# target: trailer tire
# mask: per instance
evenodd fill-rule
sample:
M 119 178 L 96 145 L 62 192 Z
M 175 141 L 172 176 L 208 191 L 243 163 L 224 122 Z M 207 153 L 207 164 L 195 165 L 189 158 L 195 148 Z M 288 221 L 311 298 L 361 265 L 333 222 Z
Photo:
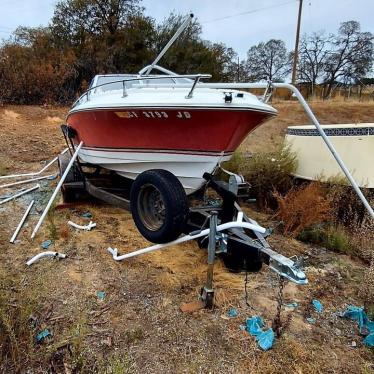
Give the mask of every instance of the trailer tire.
M 177 239 L 183 232 L 188 216 L 188 203 L 186 194 L 182 185 L 178 179 L 171 172 L 160 169 L 152 169 L 139 174 L 133 183 L 130 193 L 130 208 L 134 222 L 142 235 L 148 240 L 154 243 L 165 243 Z

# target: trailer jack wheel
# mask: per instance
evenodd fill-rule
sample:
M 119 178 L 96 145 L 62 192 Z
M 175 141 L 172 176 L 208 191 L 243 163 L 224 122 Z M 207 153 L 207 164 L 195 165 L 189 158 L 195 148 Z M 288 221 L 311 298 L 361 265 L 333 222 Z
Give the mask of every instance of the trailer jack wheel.
M 159 170 L 155 169 L 146 171 L 140 174 L 135 180 L 131 188 L 130 197 L 130 207 L 133 218 L 136 225 L 141 234 L 148 240 L 154 243 L 166 243 L 175 240 L 181 235 L 184 230 L 189 211 L 187 197 L 183 187 L 178 179 L 171 173 L 165 170 Z

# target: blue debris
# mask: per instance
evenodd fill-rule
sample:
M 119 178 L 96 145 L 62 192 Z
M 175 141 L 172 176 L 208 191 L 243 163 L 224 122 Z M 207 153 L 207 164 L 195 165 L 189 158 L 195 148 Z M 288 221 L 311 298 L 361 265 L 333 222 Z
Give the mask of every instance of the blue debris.
M 293 303 L 284 304 L 284 305 L 286 308 L 295 309 L 298 307 L 298 303 L 296 302 L 291 302 Z
M 234 308 L 232 308 L 228 310 L 227 315 L 228 317 L 233 318 L 237 317 L 238 315 L 238 311 Z
M 43 341 L 43 340 L 49 336 L 51 336 L 51 334 L 49 330 L 47 329 L 45 329 L 36 335 L 36 339 L 37 343 L 39 343 Z
M 363 307 L 358 307 L 349 305 L 346 310 L 342 315 L 344 318 L 348 318 L 357 321 L 360 333 L 367 336 L 364 340 L 364 344 L 370 347 L 374 347 L 374 322 L 369 319 L 365 312 Z
M 44 241 L 42 244 L 41 242 L 41 247 L 44 249 L 48 249 L 49 247 L 52 243 L 52 242 L 51 240 L 48 240 Z
M 264 325 L 263 319 L 259 316 L 255 316 L 246 320 L 246 329 L 252 336 L 256 336 L 262 332 L 262 328 Z
M 57 174 L 51 176 L 45 179 L 49 180 L 53 180 L 57 178 Z
M 306 318 L 306 319 L 309 324 L 315 324 L 316 320 L 314 318 L 310 317 Z
M 269 329 L 259 334 L 256 339 L 260 348 L 264 350 L 265 351 L 269 350 L 273 346 L 275 338 L 275 335 L 273 330 L 271 329 L 273 328 L 269 328 Z
M 89 219 L 93 217 L 91 213 L 90 212 L 86 212 L 81 215 L 81 216 L 85 218 L 88 218 Z
M 270 327 L 268 330 L 264 331 L 262 329 L 264 325 L 263 319 L 259 316 L 255 316 L 246 320 L 246 329 L 251 335 L 256 337 L 256 340 L 260 348 L 266 351 L 270 349 L 274 345 L 275 336 L 273 331 Z
M 323 311 L 323 306 L 321 302 L 319 300 L 315 299 L 312 302 L 313 305 L 315 309 L 318 313 L 322 313 Z
M 246 331 L 246 325 L 239 325 L 239 329 L 242 331 Z
M 100 300 L 104 300 L 106 295 L 107 294 L 103 291 L 99 291 L 97 292 L 97 296 Z

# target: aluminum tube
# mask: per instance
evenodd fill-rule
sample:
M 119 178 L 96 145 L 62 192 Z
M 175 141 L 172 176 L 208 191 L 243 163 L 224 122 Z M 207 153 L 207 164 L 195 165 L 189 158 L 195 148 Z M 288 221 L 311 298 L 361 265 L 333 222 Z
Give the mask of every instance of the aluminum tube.
M 34 200 L 32 200 L 24 214 L 13 235 L 10 240 L 10 243 L 14 243 L 15 240 L 26 219 L 34 203 Z
M 191 14 L 187 16 L 185 20 L 173 36 L 152 63 L 144 74 L 146 76 L 148 75 L 153 68 L 163 56 L 172 45 L 179 36 L 182 33 L 192 20 L 193 16 L 192 14 Z
M 57 156 L 52 160 L 38 172 L 28 173 L 20 174 L 16 174 L 10 175 L 0 176 L 0 179 L 15 178 L 27 176 L 30 176 L 39 175 L 52 165 L 52 164 L 58 160 L 58 156 Z M 63 150 L 59 155 L 62 155 L 68 151 L 68 148 L 67 148 Z
M 153 251 L 175 245 L 209 235 L 210 229 L 206 229 L 195 235 L 186 235 L 171 242 L 163 244 L 158 244 L 145 248 L 126 254 L 118 256 L 117 249 L 108 248 L 108 251 L 112 254 L 114 259 L 118 261 Z M 225 223 L 217 226 L 217 231 L 221 231 L 226 230 L 232 228 L 246 228 L 255 231 L 257 231 L 264 234 L 266 231 L 266 229 L 258 225 L 253 224 L 245 222 L 240 222 L 234 221 L 232 222 Z
M 28 179 L 12 183 L 11 183 L 0 185 L 0 188 L 4 188 L 11 187 L 17 185 L 30 183 L 31 182 L 40 180 L 49 178 L 54 176 L 57 174 L 53 174 L 49 175 L 35 178 Z
M 39 188 L 40 186 L 38 183 L 37 185 L 27 190 L 22 191 L 4 200 L 0 201 L 0 205 L 1 205 L 16 198 L 21 196 L 25 194 L 33 191 Z
M 31 238 L 32 239 L 34 238 L 37 232 L 45 218 L 50 208 L 60 189 L 66 178 L 66 177 L 70 170 L 77 157 L 80 150 L 83 144 L 82 140 L 76 149 L 65 171 L 60 180 L 49 201 L 43 213 L 33 231 Z
M 51 257 L 66 258 L 66 255 L 62 253 L 50 251 L 45 251 L 47 252 L 42 252 L 38 254 L 32 258 L 28 261 L 25 263 L 29 266 L 31 265 L 43 257 Z

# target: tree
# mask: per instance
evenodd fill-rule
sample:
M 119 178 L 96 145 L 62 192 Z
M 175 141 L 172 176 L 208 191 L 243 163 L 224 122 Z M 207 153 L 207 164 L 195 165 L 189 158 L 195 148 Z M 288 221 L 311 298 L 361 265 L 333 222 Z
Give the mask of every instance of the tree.
M 342 23 L 337 34 L 332 41 L 332 52 L 328 55 L 325 67 L 325 82 L 327 85 L 327 89 L 325 93 L 325 98 L 329 97 L 336 82 L 341 82 L 347 84 L 363 77 L 371 70 L 373 57 L 373 35 L 369 32 L 361 32 L 359 23 L 355 21 L 348 21 Z
M 282 81 L 290 71 L 290 56 L 287 51 L 285 44 L 282 40 L 271 39 L 267 43 L 262 42 L 257 45 L 250 48 L 247 53 L 247 59 L 248 73 L 253 80 L 263 80 Z
M 311 87 L 311 93 L 313 96 L 315 86 L 324 78 L 326 63 L 329 52 L 329 46 L 333 37 L 325 35 L 323 31 L 309 35 L 304 35 L 301 40 L 299 52 L 298 75 L 298 79 L 304 83 L 309 83 Z

